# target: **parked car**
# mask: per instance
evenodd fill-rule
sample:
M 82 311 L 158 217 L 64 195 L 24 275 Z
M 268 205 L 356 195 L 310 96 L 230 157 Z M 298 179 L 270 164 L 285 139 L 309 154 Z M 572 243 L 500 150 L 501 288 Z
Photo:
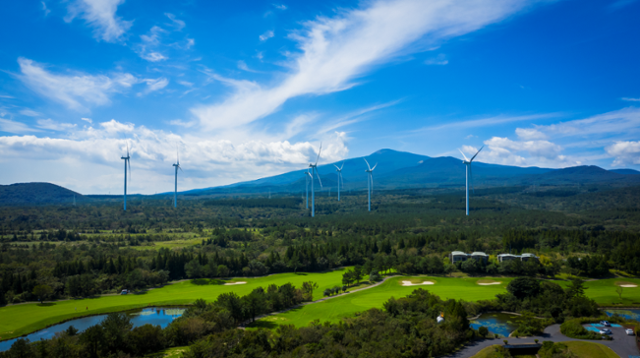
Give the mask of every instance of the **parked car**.
M 612 334 L 611 330 L 607 328 L 604 328 L 600 330 L 599 333 L 604 335 L 605 334 L 609 335 Z
M 625 331 L 627 335 L 629 335 L 633 336 L 634 334 L 634 333 L 633 329 L 626 329 Z
M 130 291 L 126 289 L 123 289 L 120 294 L 123 295 L 125 295 L 129 293 Z
M 611 325 L 608 321 L 604 320 L 602 321 L 600 321 L 600 325 L 607 327 L 610 327 Z

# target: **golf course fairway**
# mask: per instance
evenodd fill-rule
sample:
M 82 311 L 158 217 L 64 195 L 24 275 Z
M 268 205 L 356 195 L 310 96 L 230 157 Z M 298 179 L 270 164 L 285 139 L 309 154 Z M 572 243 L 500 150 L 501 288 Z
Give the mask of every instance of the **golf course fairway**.
M 335 322 L 341 319 L 371 308 L 382 308 L 383 304 L 391 297 L 400 298 L 406 296 L 416 289 L 423 288 L 439 296 L 443 299 L 460 299 L 468 301 L 473 301 L 493 299 L 497 294 L 506 292 L 506 285 L 514 278 L 477 278 L 418 277 L 399 276 L 390 278 L 379 286 L 345 295 L 314 304 L 303 306 L 284 313 L 266 317 L 255 323 L 252 327 L 271 327 L 282 324 L 292 324 L 298 327 L 306 326 L 311 322 L 315 320 Z M 620 279 L 605 279 L 585 282 L 585 294 L 603 306 L 622 303 L 617 295 L 615 282 Z M 624 288 L 623 293 L 623 304 L 640 306 L 640 288 Z M 434 285 L 414 286 L 401 286 L 403 280 L 422 281 L 426 280 L 433 281 Z M 555 281 L 563 287 L 569 286 L 569 281 Z M 628 281 L 640 284 L 640 279 L 624 279 Z M 489 281 L 501 283 L 497 284 L 485 285 Z
M 194 284 L 191 280 L 179 282 L 138 294 L 103 296 L 95 298 L 49 302 L 42 305 L 35 303 L 12 305 L 0 308 L 0 340 L 18 337 L 66 320 L 83 316 L 128 310 L 157 305 L 184 305 L 189 304 L 200 298 L 210 301 L 214 300 L 220 294 L 228 292 L 234 292 L 241 296 L 248 294 L 255 288 L 262 286 L 266 289 L 270 284 L 282 285 L 290 282 L 299 289 L 304 281 L 312 281 L 317 283 L 319 287 L 314 292 L 314 299 L 321 298 L 323 290 L 341 284 L 343 274 L 346 268 L 323 273 L 286 273 L 254 278 L 238 278 L 230 281 L 243 281 L 247 284 L 227 285 L 214 284 L 200 285 Z

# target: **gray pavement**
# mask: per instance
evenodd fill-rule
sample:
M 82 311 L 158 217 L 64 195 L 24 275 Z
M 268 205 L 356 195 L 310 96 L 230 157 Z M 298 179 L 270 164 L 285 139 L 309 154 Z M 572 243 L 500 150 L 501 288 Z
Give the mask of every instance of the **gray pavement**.
M 537 338 L 539 342 L 548 341 L 556 342 L 571 341 L 581 341 L 583 340 L 566 337 L 560 331 L 560 324 L 555 324 L 546 328 L 541 336 L 522 338 L 516 338 L 512 337 L 506 338 L 477 340 L 471 342 L 461 349 L 453 354 L 446 356 L 446 358 L 466 358 L 471 357 L 476 354 L 481 350 L 489 346 L 497 344 L 503 344 L 504 339 L 508 340 L 510 344 L 513 343 L 534 343 Z M 589 342 L 600 343 L 610 348 L 622 358 L 627 358 L 640 355 L 635 342 L 635 336 L 630 336 L 626 335 L 623 328 L 611 327 L 613 341 L 598 341 L 588 340 Z

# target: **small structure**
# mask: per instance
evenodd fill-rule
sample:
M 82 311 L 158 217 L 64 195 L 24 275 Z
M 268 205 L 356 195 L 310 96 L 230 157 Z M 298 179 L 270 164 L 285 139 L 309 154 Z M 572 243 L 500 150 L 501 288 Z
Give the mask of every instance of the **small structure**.
M 455 264 L 457 262 L 466 261 L 469 257 L 469 255 L 463 252 L 459 251 L 453 251 L 451 254 L 451 260 L 452 264 Z
M 126 289 L 123 289 L 120 294 L 123 295 L 125 295 L 129 293 L 130 291 Z
M 539 260 L 539 258 L 534 254 L 528 253 L 524 253 L 521 255 L 521 259 L 524 263 L 524 261 L 533 260 Z
M 486 253 L 482 252 L 474 252 L 470 255 L 472 259 L 484 261 L 485 263 L 489 261 L 488 260 L 489 256 Z
M 508 350 L 510 354 L 515 355 L 536 355 L 542 346 L 542 344 L 538 343 L 518 343 L 514 344 L 505 344 L 504 347 Z
M 522 258 L 518 255 L 506 254 L 499 254 L 497 257 L 499 262 L 501 263 L 507 261 L 515 260 L 519 260 Z

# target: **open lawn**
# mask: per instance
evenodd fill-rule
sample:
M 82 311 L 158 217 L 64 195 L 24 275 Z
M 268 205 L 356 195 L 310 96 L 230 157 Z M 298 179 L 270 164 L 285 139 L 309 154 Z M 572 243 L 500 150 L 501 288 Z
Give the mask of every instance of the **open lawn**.
M 267 317 L 255 323 L 253 327 L 272 327 L 282 324 L 292 324 L 299 327 L 308 325 L 311 321 L 315 320 L 336 322 L 340 319 L 371 308 L 381 308 L 384 302 L 391 297 L 401 298 L 409 294 L 415 289 L 423 288 L 439 296 L 443 299 L 462 299 L 468 301 L 475 301 L 495 298 L 496 294 L 505 292 L 506 285 L 514 278 L 500 277 L 466 278 L 430 277 L 395 277 L 388 280 L 380 286 L 359 292 L 342 296 L 312 305 L 308 305 L 280 314 Z M 601 280 L 585 282 L 585 294 L 594 299 L 599 305 L 608 306 L 615 304 L 621 304 L 616 292 L 618 278 Z M 623 292 L 624 305 L 640 305 L 640 288 L 625 288 Z M 425 281 L 435 281 L 434 285 L 402 286 L 402 281 L 420 282 Z M 555 281 L 565 288 L 570 283 L 566 281 Z M 638 279 L 624 279 L 631 282 L 638 282 Z M 500 282 L 500 284 L 485 285 L 486 283 Z
M 233 291 L 241 296 L 249 293 L 255 288 L 261 286 L 265 288 L 271 284 L 282 285 L 289 282 L 300 288 L 303 282 L 308 281 L 316 282 L 319 286 L 314 292 L 314 299 L 321 298 L 325 289 L 341 284 L 342 275 L 346 269 L 341 269 L 325 273 L 287 273 L 255 278 L 240 278 L 229 281 L 246 281 L 246 284 L 232 285 L 208 284 L 202 285 L 189 281 L 185 281 L 169 285 L 162 288 L 150 290 L 140 294 L 106 296 L 79 300 L 72 300 L 46 303 L 42 305 L 36 304 L 24 304 L 7 306 L 0 309 L 0 339 L 7 339 L 23 335 L 69 319 L 83 316 L 120 311 L 158 305 L 184 305 L 189 304 L 200 298 L 210 301 L 215 299 L 220 294 Z M 207 280 L 195 280 L 198 282 Z
M 618 358 L 619 356 L 609 348 L 601 344 L 582 341 L 566 341 L 568 342 L 561 342 L 566 345 L 571 352 L 582 358 Z M 490 353 L 493 353 L 496 345 L 485 348 L 472 357 L 470 358 L 485 358 L 496 357 Z
M 415 277 L 400 276 L 391 278 L 379 286 L 351 294 L 348 294 L 315 304 L 308 305 L 280 314 L 267 317 L 255 323 L 255 327 L 273 327 L 280 324 L 292 324 L 299 327 L 308 325 L 312 320 L 329 321 L 334 322 L 340 319 L 371 308 L 381 308 L 390 297 L 400 298 L 406 296 L 416 289 L 421 288 L 428 290 L 444 299 L 462 299 L 470 301 L 493 299 L 496 294 L 505 292 L 506 285 L 510 282 L 511 278 L 500 278 L 495 280 L 503 283 L 496 285 L 483 286 L 476 283 L 484 278 Z M 436 283 L 432 285 L 408 286 L 402 286 L 402 281 L 431 281 Z
M 151 250 L 149 249 L 157 250 L 161 248 L 170 248 L 168 249 L 180 248 L 197 245 L 202 243 L 203 238 L 194 238 L 193 237 L 186 239 L 179 239 L 167 241 L 146 242 L 138 246 L 126 246 L 126 248 L 134 249 L 139 250 Z
M 189 346 L 184 346 L 180 347 L 177 347 L 171 348 L 155 353 L 150 354 L 143 356 L 146 358 L 179 358 L 183 356 L 183 354 L 189 350 Z

